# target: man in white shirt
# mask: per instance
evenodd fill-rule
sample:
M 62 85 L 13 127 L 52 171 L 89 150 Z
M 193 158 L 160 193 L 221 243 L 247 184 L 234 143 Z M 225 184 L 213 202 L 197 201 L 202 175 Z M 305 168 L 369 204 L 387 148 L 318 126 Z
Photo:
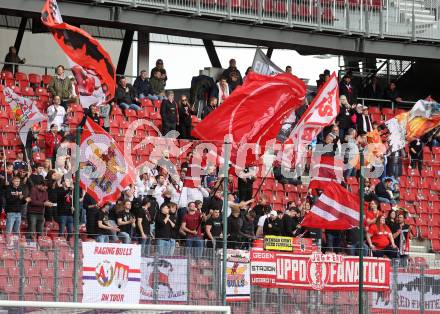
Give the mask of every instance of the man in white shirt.
M 54 96 L 52 105 L 48 107 L 47 111 L 48 119 L 48 131 L 50 131 L 50 126 L 53 124 L 57 125 L 58 129 L 61 130 L 65 119 L 66 111 L 61 105 L 61 100 L 59 96 Z

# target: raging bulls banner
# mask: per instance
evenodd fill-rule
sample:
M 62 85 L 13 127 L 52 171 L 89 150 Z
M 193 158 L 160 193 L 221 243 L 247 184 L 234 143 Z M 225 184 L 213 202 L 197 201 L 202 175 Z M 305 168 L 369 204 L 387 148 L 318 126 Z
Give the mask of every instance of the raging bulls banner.
M 141 290 L 141 300 L 145 300 L 150 301 L 155 299 L 155 288 L 157 293 L 156 297 L 158 301 L 175 302 L 186 302 L 188 299 L 188 260 L 185 258 L 174 257 L 160 258 L 142 258 L 141 271 L 142 271 Z
M 121 150 L 117 145 L 112 137 L 104 130 L 88 117 L 81 136 L 80 153 L 80 158 L 79 162 L 81 173 L 81 188 L 94 198 L 100 204 L 107 202 L 115 202 L 120 196 L 121 191 L 131 182 L 135 182 L 135 171 L 130 161 L 125 158 Z
M 394 152 L 399 150 L 405 147 L 406 143 L 420 137 L 434 129 L 440 127 L 440 104 L 431 100 L 418 100 L 410 111 L 402 113 L 385 122 L 385 124 L 389 131 L 388 142 L 391 151 Z
M 250 72 L 245 81 L 244 85 L 234 91 L 219 107 L 200 122 L 192 131 L 193 136 L 202 140 L 223 142 L 227 136 L 232 142 L 231 161 L 242 168 L 260 157 L 265 152 L 258 147 L 265 147 L 268 142 L 275 139 L 280 129 L 282 123 L 292 111 L 303 103 L 306 91 L 306 86 L 300 79 L 290 74 L 280 74 L 273 76 L 260 75 Z M 256 147 L 253 153 L 248 153 L 248 145 Z M 247 147 L 243 151 L 241 147 Z
M 359 282 L 359 258 L 354 256 L 349 256 L 330 254 L 314 253 L 310 255 L 299 255 L 288 253 L 275 252 L 256 250 L 251 250 L 251 284 L 269 288 L 296 288 L 322 290 L 338 290 L 340 291 L 357 290 Z M 371 291 L 386 291 L 390 289 L 390 259 L 366 257 L 364 259 L 364 279 L 364 289 Z
M 226 302 L 235 302 L 250 301 L 250 256 L 249 251 L 241 250 L 234 250 L 228 249 L 227 255 L 226 276 Z
M 6 101 L 9 105 L 13 113 L 14 117 L 17 127 L 19 135 L 23 145 L 26 145 L 27 137 L 28 133 L 32 126 L 42 121 L 46 120 L 46 117 L 42 115 L 36 106 L 35 102 L 27 98 L 17 95 L 11 88 L 7 87 L 3 91 Z
M 99 43 L 99 42 L 82 29 L 63 22 L 61 14 L 56 0 L 47 0 L 43 8 L 41 17 L 42 21 L 52 33 L 54 38 L 60 47 L 68 57 L 69 65 L 75 78 L 79 96 L 83 107 L 88 107 L 92 104 L 99 104 L 111 100 L 114 96 L 116 85 L 116 73 L 109 55 Z
M 375 293 L 373 296 L 372 309 L 372 313 L 393 313 L 393 309 L 397 308 L 398 313 L 420 313 L 422 301 L 424 305 L 425 313 L 440 313 L 440 270 L 425 270 L 423 276 L 422 276 L 420 272 L 409 272 L 399 271 L 397 277 L 397 283 L 394 283 L 394 278 L 392 278 L 392 286 L 395 286 L 397 290 L 397 299 L 394 300 L 392 293 Z
M 135 245 L 87 242 L 82 243 L 83 251 L 83 303 L 139 303 L 141 274 L 140 270 L 141 258 L 141 245 Z

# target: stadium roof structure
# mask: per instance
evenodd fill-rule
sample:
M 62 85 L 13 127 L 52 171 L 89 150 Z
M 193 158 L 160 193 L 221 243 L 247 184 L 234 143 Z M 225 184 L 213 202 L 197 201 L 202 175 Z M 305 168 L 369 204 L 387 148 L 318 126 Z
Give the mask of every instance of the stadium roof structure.
M 343 28 L 340 20 L 337 27 L 333 25 L 325 26 L 318 20 L 318 24 L 309 23 L 304 24 L 292 19 L 292 14 L 289 10 L 288 18 L 262 14 L 259 8 L 258 13 L 241 18 L 241 13 L 234 15 L 230 11 L 220 11 L 208 8 L 202 12 L 200 8 L 201 0 L 193 1 L 177 1 L 165 0 L 161 1 L 119 0 L 59 1 L 60 8 L 66 20 L 73 24 L 78 24 L 82 27 L 96 26 L 102 33 L 107 27 L 119 30 L 128 30 L 224 42 L 230 42 L 245 45 L 269 47 L 275 49 L 294 49 L 300 53 L 348 55 L 371 57 L 436 60 L 440 59 L 440 40 L 434 31 L 438 26 L 437 21 L 421 24 L 413 17 L 413 27 L 406 28 L 408 23 L 397 24 L 393 29 L 383 30 L 383 22 L 378 26 L 376 20 L 365 20 L 365 25 L 358 29 Z M 0 4 L 0 14 L 14 16 L 33 18 L 34 23 L 39 17 L 44 0 L 2 0 Z M 419 31 L 429 27 L 427 35 L 420 36 Z M 357 21 L 352 16 L 352 26 Z M 194 8 L 194 3 L 199 4 Z M 383 18 L 382 8 L 380 13 Z

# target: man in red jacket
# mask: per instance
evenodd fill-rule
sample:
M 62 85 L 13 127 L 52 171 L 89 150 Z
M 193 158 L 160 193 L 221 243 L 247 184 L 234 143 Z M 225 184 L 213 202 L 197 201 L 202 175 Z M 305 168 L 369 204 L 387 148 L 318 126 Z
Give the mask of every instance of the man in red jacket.
M 50 132 L 46 133 L 45 138 L 45 154 L 46 158 L 50 159 L 52 163 L 52 168 L 55 168 L 56 153 L 62 139 L 62 136 L 58 133 L 58 129 L 57 125 L 53 124 L 52 124 L 50 128 Z

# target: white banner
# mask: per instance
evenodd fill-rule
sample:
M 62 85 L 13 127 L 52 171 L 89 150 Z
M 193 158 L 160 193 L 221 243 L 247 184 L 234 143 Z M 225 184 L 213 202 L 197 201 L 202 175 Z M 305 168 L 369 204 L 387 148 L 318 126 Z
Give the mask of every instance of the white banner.
M 267 75 L 271 75 L 280 73 L 284 72 L 267 57 L 260 48 L 257 48 L 254 58 L 252 66 L 253 71 L 260 74 Z
M 226 296 L 226 302 L 249 301 L 250 299 L 250 252 L 241 250 L 228 250 L 227 261 L 227 267 L 226 271 L 227 275 Z
M 157 301 L 178 302 L 186 302 L 188 298 L 188 262 L 186 258 L 170 258 L 157 258 L 156 260 L 153 258 L 142 258 L 141 270 L 142 274 L 141 287 L 141 300 L 154 300 L 153 290 L 156 284 L 157 290 Z
M 440 313 L 440 271 L 436 270 L 427 270 L 422 278 L 420 272 L 411 272 L 407 273 L 403 272 L 398 272 L 397 281 L 397 297 L 396 304 L 394 302 L 392 292 L 382 293 L 374 293 L 373 298 L 373 310 L 388 310 L 392 311 L 395 305 L 396 305 L 399 313 L 404 311 L 406 313 L 420 313 L 422 292 L 423 294 L 425 313 Z M 394 283 L 390 286 L 393 287 Z M 423 285 L 423 290 L 421 289 Z
M 46 120 L 46 117 L 42 115 L 36 106 L 35 102 L 28 98 L 26 98 L 16 94 L 11 88 L 7 87 L 3 90 L 6 102 L 9 104 L 14 116 L 19 134 L 23 145 L 26 145 L 27 137 L 28 133 L 32 126 L 42 121 Z
M 141 274 L 140 270 L 141 258 L 141 254 L 140 245 L 135 245 L 87 242 L 83 242 L 83 296 L 82 303 L 121 303 L 138 304 L 140 297 L 140 282 Z

